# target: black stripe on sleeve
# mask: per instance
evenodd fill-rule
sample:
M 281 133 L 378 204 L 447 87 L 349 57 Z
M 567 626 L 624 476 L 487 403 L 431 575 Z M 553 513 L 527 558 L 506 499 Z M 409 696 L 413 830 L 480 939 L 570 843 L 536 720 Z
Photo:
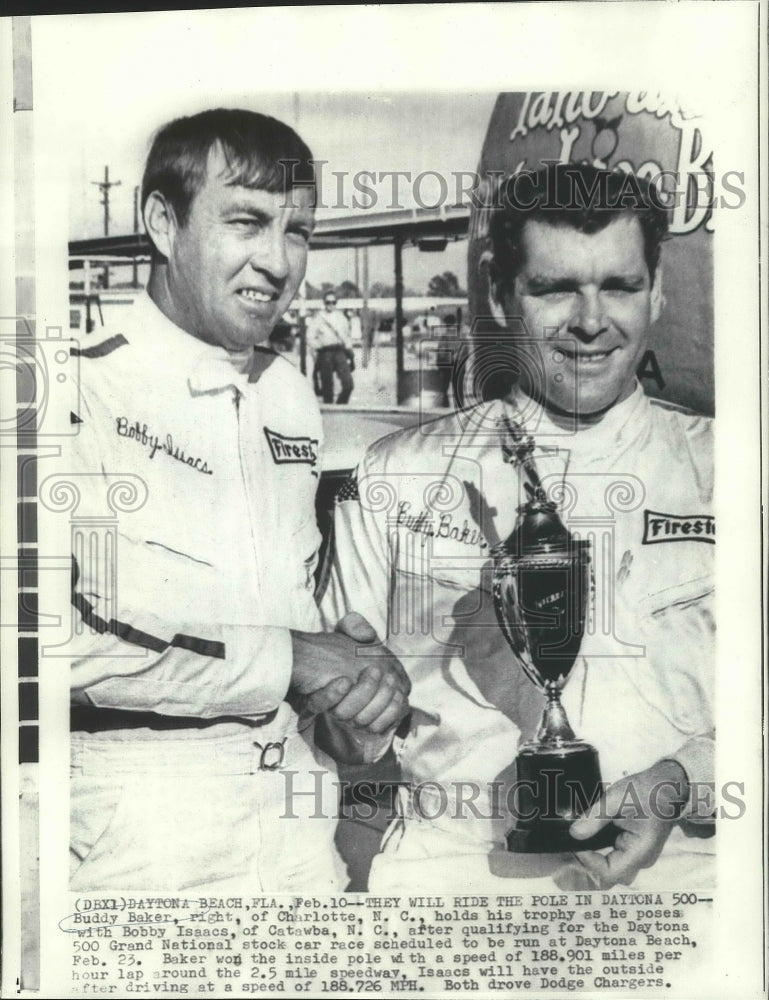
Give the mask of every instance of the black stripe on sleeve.
M 81 357 L 93 359 L 108 355 L 121 346 L 128 344 L 128 340 L 120 333 L 98 344 L 84 348 L 72 348 L 70 351 L 71 356 Z
M 178 633 L 176 633 L 170 643 L 171 646 L 186 649 L 212 658 L 225 659 L 225 644 L 215 640 L 210 640 Z
M 96 630 L 99 634 L 110 633 L 124 641 L 160 653 L 171 647 L 181 648 L 209 658 L 226 659 L 226 651 L 225 644 L 219 641 L 178 633 L 174 635 L 170 641 L 166 641 L 136 628 L 129 624 L 113 619 L 108 622 L 96 614 L 93 607 L 82 594 L 73 593 L 72 603 L 79 612 L 85 624 Z

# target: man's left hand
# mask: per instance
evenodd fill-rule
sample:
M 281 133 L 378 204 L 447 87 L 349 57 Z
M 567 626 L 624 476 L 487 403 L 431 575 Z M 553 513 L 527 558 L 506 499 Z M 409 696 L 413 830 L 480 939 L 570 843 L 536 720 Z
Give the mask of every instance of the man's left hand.
M 578 853 L 579 861 L 597 884 L 597 888 L 606 889 L 616 884 L 631 884 L 639 871 L 652 866 L 657 860 L 688 797 L 688 781 L 684 769 L 674 760 L 662 760 L 648 769 L 616 782 L 585 816 L 581 817 L 570 826 L 570 833 L 575 839 L 585 840 L 595 835 L 610 821 L 621 829 L 613 848 L 606 853 L 587 851 Z

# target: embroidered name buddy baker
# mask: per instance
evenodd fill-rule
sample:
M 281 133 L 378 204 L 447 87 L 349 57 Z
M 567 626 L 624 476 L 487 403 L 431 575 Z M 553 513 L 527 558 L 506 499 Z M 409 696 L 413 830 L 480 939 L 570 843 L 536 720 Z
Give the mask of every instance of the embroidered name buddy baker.
M 428 537 L 443 538 L 454 540 L 473 547 L 487 548 L 488 544 L 480 531 L 471 527 L 465 518 L 461 528 L 453 522 L 453 517 L 451 513 L 446 512 L 438 514 L 437 524 L 432 513 L 424 509 L 418 514 L 410 514 L 412 505 L 410 501 L 403 501 L 399 503 L 396 520 L 396 525 L 403 526 L 412 532 L 423 534 L 425 537 L 422 542 L 423 547 Z
M 203 474 L 213 475 L 213 471 L 202 458 L 187 455 L 182 449 L 175 445 L 171 433 L 167 434 L 163 440 L 157 435 L 151 433 L 146 423 L 140 425 L 138 420 L 130 423 L 127 417 L 121 416 L 116 419 L 117 435 L 135 440 L 149 449 L 149 456 L 152 460 L 159 451 Z

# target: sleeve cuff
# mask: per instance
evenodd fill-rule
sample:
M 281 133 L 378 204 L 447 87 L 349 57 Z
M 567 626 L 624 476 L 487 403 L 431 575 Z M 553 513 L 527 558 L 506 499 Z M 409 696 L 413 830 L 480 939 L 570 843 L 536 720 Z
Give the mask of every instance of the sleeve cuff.
M 216 696 L 217 714 L 235 715 L 247 718 L 260 716 L 275 709 L 286 696 L 290 682 L 293 656 L 289 629 L 273 627 L 223 626 L 222 635 L 225 645 L 225 662 L 222 666 L 224 674 Z
M 695 821 L 711 821 L 716 810 L 715 793 L 715 748 L 714 733 L 691 738 L 674 754 L 669 757 L 680 765 L 686 773 L 689 785 L 689 798 L 680 816 Z

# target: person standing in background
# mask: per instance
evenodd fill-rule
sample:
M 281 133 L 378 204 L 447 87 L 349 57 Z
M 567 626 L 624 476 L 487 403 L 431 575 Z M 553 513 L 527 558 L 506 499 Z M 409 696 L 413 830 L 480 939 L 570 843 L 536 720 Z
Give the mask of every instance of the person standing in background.
M 337 296 L 332 292 L 328 292 L 324 298 L 324 310 L 317 313 L 310 321 L 308 328 L 308 343 L 315 356 L 316 375 L 320 385 L 323 402 L 329 404 L 334 402 L 334 375 L 340 380 L 340 391 L 336 399 L 337 404 L 347 404 L 354 388 L 350 359 L 352 352 L 350 325 L 346 317 L 337 307 Z

